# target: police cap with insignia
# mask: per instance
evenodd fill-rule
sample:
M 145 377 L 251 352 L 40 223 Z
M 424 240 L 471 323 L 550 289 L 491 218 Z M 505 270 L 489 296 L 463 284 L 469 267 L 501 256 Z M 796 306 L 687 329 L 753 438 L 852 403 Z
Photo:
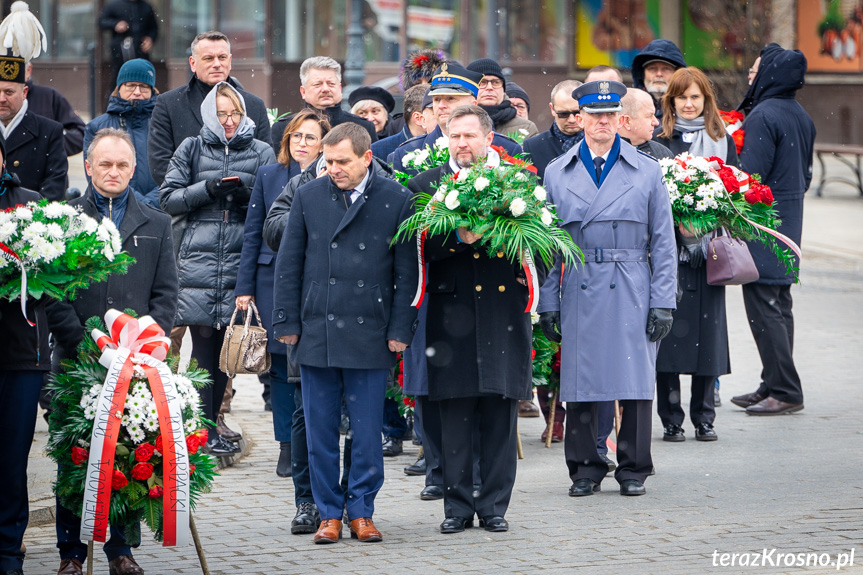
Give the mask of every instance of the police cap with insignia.
M 585 113 L 610 113 L 622 111 L 621 97 L 625 95 L 627 90 L 624 84 L 615 81 L 602 80 L 584 83 L 572 92 L 572 98 L 578 101 L 580 112 Z
M 468 70 L 459 65 L 445 62 L 435 72 L 432 78 L 431 87 L 428 93 L 429 96 L 442 95 L 469 95 L 476 97 L 479 90 L 479 84 L 483 77 L 483 74 Z

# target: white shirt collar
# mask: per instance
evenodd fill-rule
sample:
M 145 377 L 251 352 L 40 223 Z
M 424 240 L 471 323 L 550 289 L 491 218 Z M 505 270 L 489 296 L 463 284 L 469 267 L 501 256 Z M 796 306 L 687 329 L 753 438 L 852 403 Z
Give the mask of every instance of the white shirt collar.
M 359 196 L 363 194 L 367 186 L 370 176 L 370 170 L 374 168 L 370 166 L 366 173 L 364 178 L 351 194 L 351 202 L 353 203 Z
M 606 153 L 601 156 L 598 157 L 600 157 L 605 161 L 607 161 L 611 150 L 610 148 Z M 588 148 L 592 160 L 596 158 L 598 154 L 596 154 L 588 147 Z
M 487 150 L 487 154 L 485 166 L 492 168 L 500 166 L 501 162 L 501 157 L 495 150 L 490 147 Z M 450 157 L 449 162 L 449 167 L 452 169 L 453 173 L 458 173 L 462 168 L 457 163 L 453 157 Z

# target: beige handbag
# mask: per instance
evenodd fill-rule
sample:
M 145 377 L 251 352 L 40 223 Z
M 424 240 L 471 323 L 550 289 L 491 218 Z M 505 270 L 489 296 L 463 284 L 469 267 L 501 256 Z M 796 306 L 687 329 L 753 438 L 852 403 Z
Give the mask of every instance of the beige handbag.
M 270 370 L 271 358 L 267 348 L 267 333 L 261 322 L 259 314 L 254 302 L 250 300 L 249 305 L 251 311 L 245 312 L 245 321 L 241 329 L 235 329 L 235 321 L 239 308 L 235 308 L 225 334 L 223 345 L 221 350 L 219 368 L 231 378 L 238 374 L 260 374 Z M 259 325 L 255 326 L 250 325 L 252 316 L 252 311 Z

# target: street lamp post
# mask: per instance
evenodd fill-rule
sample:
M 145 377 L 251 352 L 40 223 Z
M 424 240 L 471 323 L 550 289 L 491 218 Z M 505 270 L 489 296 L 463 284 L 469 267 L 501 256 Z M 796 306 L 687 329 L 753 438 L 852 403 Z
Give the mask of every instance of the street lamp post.
M 351 0 L 351 21 L 347 32 L 348 40 L 344 74 L 346 82 L 343 102 L 347 102 L 351 92 L 362 85 L 364 78 L 364 70 L 365 56 L 363 38 L 363 30 L 361 25 L 362 9 L 362 0 Z

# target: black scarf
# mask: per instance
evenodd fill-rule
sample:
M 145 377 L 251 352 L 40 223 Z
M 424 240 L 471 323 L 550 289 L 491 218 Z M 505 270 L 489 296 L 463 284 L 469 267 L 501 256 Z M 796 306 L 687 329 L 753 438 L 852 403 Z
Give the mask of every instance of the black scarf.
M 554 136 L 563 143 L 563 153 L 568 151 L 581 140 L 583 136 L 583 132 L 579 131 L 572 135 L 567 135 L 562 132 L 556 122 L 553 121 L 551 127 L 551 131 Z
M 495 106 L 480 105 L 480 107 L 488 113 L 496 130 L 500 124 L 504 124 L 516 117 L 517 113 L 516 109 L 511 104 L 509 101 L 504 101 L 503 103 Z

